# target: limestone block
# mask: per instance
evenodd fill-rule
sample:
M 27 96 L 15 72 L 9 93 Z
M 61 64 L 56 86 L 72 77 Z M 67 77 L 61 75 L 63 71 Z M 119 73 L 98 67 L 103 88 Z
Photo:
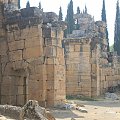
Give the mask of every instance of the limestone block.
M 96 64 L 92 64 L 92 73 L 96 73 L 97 71 L 96 72 L 97 68 L 97 65 Z
M 51 65 L 53 65 L 55 61 L 55 58 L 47 58 L 46 60 L 46 64 Z
M 103 75 L 99 76 L 101 77 L 101 81 L 105 81 L 105 76 Z
M 6 55 L 2 55 L 1 58 L 1 63 L 7 63 L 9 60 L 7 53 Z
M 10 96 L 6 95 L 2 95 L 1 98 L 1 104 L 11 104 L 10 100 Z
M 1 95 L 12 95 L 10 96 L 15 95 L 17 94 L 17 86 L 13 86 L 12 84 L 8 85 L 2 85 L 1 91 Z
M 75 45 L 75 52 L 80 52 L 80 45 Z
M 93 80 L 92 81 L 91 87 L 93 88 L 97 88 L 97 82 Z
M 55 63 L 57 64 L 58 62 L 59 65 L 63 65 L 64 67 L 65 63 L 65 60 L 63 56 L 59 57 L 58 56 L 58 60 L 57 58 Z
M 52 89 L 47 89 L 47 97 L 48 101 L 53 101 L 54 99 L 54 91 L 56 90 Z
M 30 38 L 40 36 L 38 35 L 42 36 L 41 32 L 42 34 L 41 29 L 37 29 L 40 27 L 38 26 L 33 26 L 31 27 L 26 29 L 28 32 L 27 37 L 29 37 Z M 24 32 L 25 32 L 25 31 L 24 30 Z
M 39 87 L 36 88 L 38 89 L 34 89 L 30 88 L 28 89 L 29 93 L 29 98 L 33 99 L 34 98 L 37 100 L 42 101 L 40 100 L 44 100 L 44 95 L 45 97 L 44 93 L 45 94 L 44 90 L 41 89 L 40 91 Z
M 11 76 L 3 76 L 2 81 L 2 85 L 14 85 L 14 81 L 15 82 L 13 77 Z
M 26 40 L 25 41 L 25 48 L 29 48 L 37 46 L 35 47 L 40 46 L 42 45 L 42 44 L 41 40 L 42 42 L 42 37 L 40 42 L 39 36 L 37 37 L 33 37 Z
M 5 36 L 5 31 L 4 30 L 0 30 L 0 36 Z
M 9 49 L 9 51 L 19 50 L 24 49 L 24 40 L 19 40 L 21 41 L 16 41 L 8 43 Z
M 41 90 L 44 90 L 44 87 L 47 87 L 45 86 L 44 85 L 44 81 L 36 78 L 36 76 L 34 80 L 30 80 L 28 84 L 29 88 L 28 87 L 29 91 L 29 92 L 33 92 L 37 90 L 39 90 L 37 91 L 38 93 L 40 89 Z
M 14 40 L 20 40 L 21 38 L 21 31 L 20 30 L 16 30 L 13 32 Z
M 18 86 L 18 95 L 21 94 L 19 95 L 24 94 L 24 86 Z
M 7 41 L 5 39 L 4 41 L 0 41 L 0 55 L 6 55 L 8 50 Z
M 35 70 L 33 74 L 43 74 L 45 70 L 44 66 L 45 67 L 44 65 L 37 65 L 36 67 L 35 65 Z
M 24 77 L 23 76 L 19 76 L 17 77 L 16 75 L 15 80 L 15 85 L 18 86 L 24 86 Z
M 57 57 L 60 57 L 64 55 L 64 53 L 63 48 L 57 47 Z
M 65 100 L 65 90 L 63 89 L 64 90 L 59 90 L 55 91 L 55 100 Z
M 108 85 L 107 81 L 104 81 L 104 88 L 107 88 L 108 86 Z
M 56 57 L 57 55 L 57 48 L 52 46 L 48 46 L 50 47 L 46 47 L 45 50 L 45 56 L 48 57 Z
M 7 32 L 7 39 L 8 43 L 11 42 L 15 41 L 13 32 Z
M 74 52 L 74 45 L 69 45 L 68 49 L 70 53 L 71 52 Z
M 115 79 L 111 76 L 106 76 L 106 80 L 108 81 L 113 80 Z
M 16 50 L 18 51 L 13 51 L 9 52 L 9 55 L 10 61 L 15 61 L 24 59 L 23 58 L 23 54 L 22 50 Z
M 44 72 L 39 72 L 39 74 L 35 74 L 34 76 L 36 77 L 32 80 L 36 80 L 40 82 L 41 81 L 43 81 L 43 84 L 46 83 L 47 78 L 46 77 L 46 70 L 46 69 L 42 71 Z M 44 86 L 43 85 L 43 87 L 44 87 Z
M 28 67 L 28 63 L 26 61 L 20 60 L 22 61 L 18 61 L 12 62 L 12 66 L 13 70 L 15 70 L 26 69 Z
M 17 101 L 17 105 L 20 105 L 21 106 L 25 104 L 25 100 L 24 102 L 25 98 L 25 95 L 17 95 L 16 99 Z
M 90 54 L 90 45 L 89 44 L 87 45 L 83 45 L 83 52 L 89 52 Z
M 54 90 L 54 80 L 47 80 L 47 89 L 50 90 Z
M 37 47 L 26 48 L 23 52 L 23 57 L 24 59 L 28 59 L 33 58 L 31 59 L 36 58 L 37 58 L 43 55 L 42 54 L 41 46 L 37 46 Z
M 65 83 L 65 79 L 61 80 L 60 78 L 60 80 L 56 80 L 54 83 L 54 89 L 61 90 L 65 91 L 63 90 L 67 89 L 64 87 L 66 86 Z
M 49 45 L 58 46 L 58 47 L 62 47 L 61 39 L 58 38 L 53 38 L 51 39 L 51 42 L 49 41 L 48 43 L 49 43 Z M 50 44 L 51 43 L 51 44 Z
M 82 80 L 86 80 L 90 81 L 91 80 L 91 76 L 90 75 L 86 75 L 82 76 L 83 75 L 80 76 L 81 80 L 84 79 Z

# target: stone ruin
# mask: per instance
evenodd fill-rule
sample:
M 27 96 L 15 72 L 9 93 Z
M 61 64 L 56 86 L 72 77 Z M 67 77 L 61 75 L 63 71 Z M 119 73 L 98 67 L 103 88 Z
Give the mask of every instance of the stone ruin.
M 8 105 L 0 105 L 0 112 L 1 114 L 11 118 L 13 119 L 22 120 L 27 120 L 25 119 L 30 120 L 55 120 L 55 119 L 51 113 L 44 108 L 39 106 L 38 101 L 33 100 L 29 100 L 23 107 L 19 107 Z
M 75 21 L 77 19 L 80 28 L 72 31 L 74 32 L 66 37 L 68 38 L 64 38 L 63 42 L 65 51 L 65 55 L 66 75 L 66 94 L 69 95 L 83 95 L 87 96 L 92 97 L 98 96 L 106 92 L 111 88 L 117 88 L 120 84 L 120 72 L 119 74 L 120 68 L 120 64 L 119 57 L 116 53 L 112 53 L 107 51 L 108 44 L 108 40 L 106 38 L 106 25 L 104 22 L 100 21 L 94 21 L 94 19 L 87 13 L 82 13 L 78 14 L 75 14 L 74 17 Z
M 58 21 L 58 17 L 55 13 L 51 12 L 43 12 L 43 10 L 36 7 L 25 8 L 19 10 L 17 7 L 17 0 L 12 2 L 8 4 L 8 0 L 4 1 L 0 0 L 0 104 L 7 104 L 23 106 L 29 99 L 37 100 L 41 106 L 54 106 L 60 103 L 66 99 L 66 95 L 83 95 L 92 97 L 97 96 L 104 93 L 111 87 L 115 87 L 120 84 L 120 64 L 119 57 L 115 53 L 111 53 L 107 51 L 108 41 L 107 43 L 105 31 L 106 29 L 106 24 L 101 21 L 95 21 L 90 15 L 86 13 L 82 13 L 74 15 L 74 19 L 77 20 L 79 25 L 80 25 L 79 29 L 74 30 L 72 34 L 68 35 L 67 38 L 63 38 L 64 31 L 66 28 L 66 24 L 62 21 Z M 62 44 L 64 47 L 63 49 Z
M 10 10 L 6 11 L 2 8 L 4 8 L 4 4 L 1 3 L 0 6 L 0 34 L 0 104 L 5 104 L 18 105 L 20 106 L 25 104 L 29 99 L 37 100 L 41 106 L 53 106 L 59 103 L 65 99 L 65 69 L 64 54 L 64 50 L 62 47 L 63 31 L 66 26 L 64 22 L 59 22 L 58 17 L 55 13 L 51 12 L 44 13 L 41 9 L 34 7 L 26 8 L 19 10 Z M 12 7 L 9 6 L 13 6 L 14 2 L 8 5 L 11 9 Z

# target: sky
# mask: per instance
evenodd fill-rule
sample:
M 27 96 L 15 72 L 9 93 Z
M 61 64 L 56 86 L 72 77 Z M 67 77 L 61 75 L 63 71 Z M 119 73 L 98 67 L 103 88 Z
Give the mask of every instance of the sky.
M 73 0 L 73 4 L 74 12 L 75 14 L 77 10 L 77 6 L 79 6 L 81 11 L 85 8 L 85 4 L 88 10 L 88 14 L 92 14 L 90 15 L 94 16 L 95 21 L 101 20 L 101 16 L 102 6 L 103 0 Z M 38 6 L 39 4 L 39 2 L 41 2 L 41 6 L 42 6 L 44 12 L 54 12 L 58 14 L 59 12 L 60 5 L 62 8 L 63 17 L 65 17 L 67 13 L 67 9 L 68 3 L 71 1 L 69 0 L 29 0 L 30 1 L 30 6 Z M 114 26 L 115 22 L 116 6 L 117 0 L 105 0 L 106 10 L 107 25 L 109 34 L 109 42 L 111 46 L 114 42 Z M 27 0 L 21 0 L 21 6 L 23 9 L 26 5 Z

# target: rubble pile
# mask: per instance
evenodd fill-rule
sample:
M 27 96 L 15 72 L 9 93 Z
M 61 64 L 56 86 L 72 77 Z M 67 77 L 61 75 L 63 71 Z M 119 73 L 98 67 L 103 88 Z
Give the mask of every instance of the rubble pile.
M 77 110 L 83 113 L 88 113 L 88 111 L 84 108 L 85 106 L 84 105 L 80 105 L 73 102 L 66 102 L 62 104 L 57 106 L 57 108 L 67 110 Z
M 10 118 L 22 120 L 26 119 L 31 120 L 31 119 L 38 120 L 55 120 L 55 119 L 50 112 L 46 111 L 46 109 L 42 107 L 39 106 L 38 101 L 33 100 L 29 100 L 22 108 L 20 107 L 13 106 L 7 105 L 0 105 L 0 114 L 10 117 Z
M 119 100 L 119 97 L 116 95 L 118 94 L 112 93 L 107 92 L 106 94 L 105 92 L 105 97 L 106 99 L 115 100 Z

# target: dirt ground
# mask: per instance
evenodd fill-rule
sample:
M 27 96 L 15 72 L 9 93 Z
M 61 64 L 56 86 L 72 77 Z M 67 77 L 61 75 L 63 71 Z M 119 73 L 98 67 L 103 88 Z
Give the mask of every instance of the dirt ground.
M 13 120 L 15 119 L 11 119 L 5 116 L 0 115 L 0 120 Z
M 111 100 L 107 100 L 91 101 L 85 101 L 75 100 L 71 100 L 75 103 L 79 105 L 84 105 L 84 107 L 83 108 L 87 110 L 87 113 L 83 113 L 77 110 L 68 110 L 54 109 L 50 110 L 53 115 L 56 119 L 57 120 L 120 120 L 120 100 L 113 101 Z M 0 120 L 14 120 L 7 117 L 0 115 Z M 73 118 L 75 119 L 70 119 Z
M 74 118 L 76 120 L 120 120 L 120 103 L 119 99 L 118 101 L 108 101 L 104 100 L 106 101 L 74 101 L 78 104 L 81 104 L 85 106 L 84 108 L 89 112 L 87 113 L 83 113 L 79 111 L 75 110 L 52 110 L 53 115 L 55 116 L 56 120 L 71 120 L 71 118 Z

